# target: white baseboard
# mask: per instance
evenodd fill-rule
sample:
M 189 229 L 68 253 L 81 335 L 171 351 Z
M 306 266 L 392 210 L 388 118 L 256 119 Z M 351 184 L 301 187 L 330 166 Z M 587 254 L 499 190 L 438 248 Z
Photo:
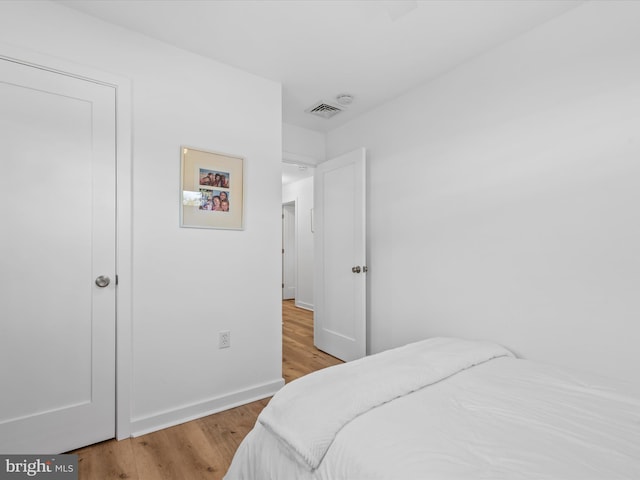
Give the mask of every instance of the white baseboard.
M 314 310 L 314 308 L 313 304 L 309 304 L 304 302 L 300 302 L 296 300 L 295 302 L 295 306 L 300 308 L 312 311 Z
M 205 401 L 153 415 L 134 419 L 131 424 L 131 437 L 136 437 L 159 430 L 184 423 L 189 421 L 236 407 L 274 395 L 285 383 L 284 378 L 275 381 L 240 391 L 233 392 L 219 397 L 215 397 Z

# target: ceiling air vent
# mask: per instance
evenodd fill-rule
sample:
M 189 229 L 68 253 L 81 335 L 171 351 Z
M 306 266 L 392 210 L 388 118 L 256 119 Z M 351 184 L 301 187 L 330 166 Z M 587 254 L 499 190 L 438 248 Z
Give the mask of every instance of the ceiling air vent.
M 343 111 L 343 109 L 335 105 L 334 105 L 321 101 L 304 111 L 306 112 L 327 119 L 328 119 L 339 113 Z

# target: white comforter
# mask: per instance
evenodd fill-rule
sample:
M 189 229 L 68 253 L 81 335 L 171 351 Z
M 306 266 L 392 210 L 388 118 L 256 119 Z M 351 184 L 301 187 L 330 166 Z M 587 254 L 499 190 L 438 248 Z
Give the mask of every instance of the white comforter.
M 379 479 L 603 479 L 640 479 L 640 392 L 634 387 L 514 358 L 501 347 L 484 343 L 478 344 L 448 339 L 434 339 L 309 375 L 288 385 L 272 399 L 252 431 L 239 448 L 225 479 L 296 479 L 370 480 Z

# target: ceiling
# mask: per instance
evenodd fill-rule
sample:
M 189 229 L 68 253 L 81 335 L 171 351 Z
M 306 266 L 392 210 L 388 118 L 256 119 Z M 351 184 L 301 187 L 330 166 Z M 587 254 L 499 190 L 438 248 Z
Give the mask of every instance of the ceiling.
M 578 0 L 279 0 L 58 0 L 61 4 L 232 66 L 282 83 L 284 122 L 322 132 L 327 132 L 436 77 L 464 62 L 583 3 Z M 319 101 L 335 106 L 337 96 L 345 93 L 353 95 L 353 104 L 328 120 L 304 112 Z

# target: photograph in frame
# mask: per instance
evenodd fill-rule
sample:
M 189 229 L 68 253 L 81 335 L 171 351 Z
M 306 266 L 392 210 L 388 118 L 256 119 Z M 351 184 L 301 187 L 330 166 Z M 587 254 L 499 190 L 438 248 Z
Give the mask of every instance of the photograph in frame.
M 181 150 L 181 185 L 180 226 L 196 228 L 233 229 L 241 230 L 244 226 L 243 222 L 244 184 L 244 161 L 242 157 L 183 146 Z

